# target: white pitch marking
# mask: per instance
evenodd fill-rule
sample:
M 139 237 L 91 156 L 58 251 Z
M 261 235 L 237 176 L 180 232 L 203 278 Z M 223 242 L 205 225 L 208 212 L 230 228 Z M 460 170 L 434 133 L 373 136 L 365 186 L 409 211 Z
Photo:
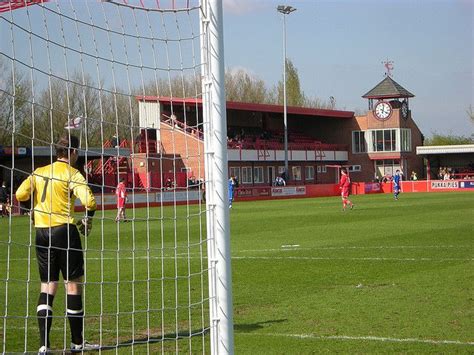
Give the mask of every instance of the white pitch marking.
M 378 337 L 374 336 L 349 336 L 345 335 L 333 336 L 320 336 L 312 334 L 276 334 L 260 333 L 256 334 L 252 333 L 237 333 L 245 335 L 266 336 L 288 337 L 299 338 L 321 339 L 338 340 L 364 340 L 386 342 L 395 342 L 402 343 L 407 342 L 416 343 L 437 344 L 460 345 L 466 345 L 473 346 L 474 342 L 470 341 L 465 342 L 456 340 L 437 340 L 429 339 L 407 338 Z
M 287 245 L 282 245 L 281 248 L 296 248 L 301 246 L 298 244 L 289 244 Z
M 440 249 L 451 248 L 464 249 L 472 247 L 470 246 L 440 245 L 442 246 L 365 246 L 338 246 L 330 247 L 332 246 L 324 247 L 310 247 L 300 248 L 300 250 L 354 250 L 363 249 L 361 250 L 370 249 L 382 249 L 380 250 L 387 249 Z M 243 253 L 254 252 L 266 252 L 279 251 L 280 249 L 271 248 L 269 249 L 258 249 L 246 250 L 234 251 L 237 252 Z
M 443 258 L 439 259 L 433 258 L 407 258 L 385 257 L 317 257 L 290 256 L 232 256 L 232 260 L 243 260 L 247 259 L 262 260 L 273 260 L 277 259 L 282 260 L 340 260 L 365 261 L 401 261 L 424 262 L 439 262 L 462 261 L 474 261 L 474 258 Z M 119 260 L 144 260 L 148 259 L 153 260 L 159 260 L 164 259 L 168 260 L 181 259 L 188 259 L 187 253 L 186 255 L 168 256 L 148 256 L 125 257 L 121 256 Z M 117 258 L 109 257 L 87 257 L 85 261 L 96 261 L 117 260 Z M 203 255 L 190 255 L 189 259 L 207 259 L 207 256 Z M 28 261 L 28 258 L 10 258 L 9 261 Z M 6 259 L 0 259 L 0 262 L 6 262 Z
M 274 256 L 233 256 L 232 259 L 248 259 L 273 260 L 277 259 L 282 260 L 341 260 L 364 261 L 427 261 L 437 261 L 435 262 L 444 261 L 474 261 L 474 258 L 465 258 L 467 259 L 459 258 L 445 258 L 441 259 L 425 258 L 401 258 L 379 257 L 361 257 L 359 258 L 355 257 L 351 258 L 343 257 L 339 258 L 331 257 L 313 257 L 291 256 L 280 256 L 282 257 Z

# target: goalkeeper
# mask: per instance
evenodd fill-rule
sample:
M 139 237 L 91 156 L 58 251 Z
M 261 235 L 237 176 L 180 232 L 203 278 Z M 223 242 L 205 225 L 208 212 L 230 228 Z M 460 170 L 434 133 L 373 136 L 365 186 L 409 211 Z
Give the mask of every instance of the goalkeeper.
M 67 316 L 69 321 L 71 333 L 71 351 L 82 351 L 98 349 L 98 345 L 87 343 L 83 338 L 83 322 L 82 285 L 84 273 L 84 261 L 81 241 L 78 230 L 86 236 L 90 233 L 92 225 L 92 218 L 96 209 L 96 201 L 84 178 L 78 170 L 73 167 L 78 159 L 79 139 L 73 135 L 62 137 L 56 145 L 57 161 L 49 165 L 38 168 L 22 183 L 16 192 L 17 199 L 22 202 L 31 200 L 34 223 L 36 231 L 36 252 L 41 282 L 41 288 L 37 308 L 37 313 L 40 337 L 40 346 L 39 353 L 47 353 L 50 346 L 49 335 L 53 318 L 53 303 L 58 287 L 59 275 L 60 271 L 66 285 L 67 297 Z M 86 210 L 86 216 L 77 222 L 78 228 L 74 223 L 73 213 L 76 196 Z

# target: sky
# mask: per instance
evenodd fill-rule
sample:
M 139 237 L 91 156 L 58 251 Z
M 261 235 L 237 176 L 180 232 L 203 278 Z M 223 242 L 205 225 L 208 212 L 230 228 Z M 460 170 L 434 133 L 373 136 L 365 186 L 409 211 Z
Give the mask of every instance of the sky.
M 427 138 L 434 134 L 470 136 L 474 133 L 474 125 L 466 114 L 470 107 L 474 109 L 473 86 L 474 50 L 474 0 L 222 0 L 224 5 L 224 39 L 225 65 L 227 70 L 242 69 L 265 81 L 270 88 L 282 79 L 283 59 L 283 19 L 276 7 L 283 4 L 293 6 L 298 10 L 286 16 L 287 56 L 297 68 L 304 93 L 328 103 L 330 97 L 334 97 L 337 109 L 365 113 L 369 103 L 362 96 L 385 78 L 385 69 L 382 61 L 393 61 L 393 79 L 416 96 L 409 101 L 413 119 Z M 77 70 L 87 72 L 105 87 L 112 88 L 116 85 L 132 93 L 131 86 L 142 87 L 156 76 L 177 73 L 200 75 L 199 58 L 199 10 L 192 11 L 195 17 L 190 20 L 187 12 L 167 12 L 163 17 L 160 12 L 135 11 L 103 1 L 55 0 L 40 6 L 33 6 L 6 13 L 0 19 L 0 52 L 15 58 L 18 69 L 31 76 L 35 83 L 47 85 L 50 72 L 67 79 Z M 145 0 L 145 4 L 182 4 L 188 0 Z M 129 4 L 133 2 L 138 6 L 144 0 L 126 0 Z M 190 0 L 192 4 L 198 4 L 198 0 Z
M 286 28 L 287 38 L 287 56 L 297 68 L 302 87 L 306 95 L 327 101 L 331 95 L 336 99 L 336 108 L 364 113 L 368 106 L 367 100 L 360 97 L 384 79 L 385 68 L 382 62 L 388 60 L 393 61 L 393 79 L 416 96 L 409 100 L 413 118 L 425 136 L 430 138 L 434 133 L 469 136 L 474 133 L 474 125 L 469 119 L 467 111 L 474 102 L 473 93 L 474 43 L 474 0 L 344 0 L 224 0 L 224 40 L 226 69 L 243 69 L 263 80 L 271 87 L 282 78 L 283 58 L 283 16 L 275 10 L 278 5 L 289 5 L 295 7 L 296 11 L 287 16 Z

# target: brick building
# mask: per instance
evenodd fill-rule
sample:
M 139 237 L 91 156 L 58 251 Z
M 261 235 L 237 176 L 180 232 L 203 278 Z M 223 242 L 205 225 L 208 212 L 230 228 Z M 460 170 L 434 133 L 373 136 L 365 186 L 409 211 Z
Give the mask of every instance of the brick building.
M 369 182 L 387 175 L 391 175 L 399 168 L 407 177 L 414 170 L 420 178 L 424 176 L 423 158 L 416 154 L 416 147 L 423 144 L 422 134 L 413 119 L 408 100 L 415 96 L 387 76 L 363 97 L 368 100 L 368 109 L 365 115 L 357 116 L 351 111 L 291 107 L 287 109 L 289 183 L 294 185 L 317 184 L 330 184 L 338 181 L 340 165 L 349 167 L 353 182 Z M 114 187 L 119 175 L 127 174 L 129 184 L 139 188 L 159 188 L 169 179 L 177 186 L 185 188 L 190 180 L 204 180 L 204 150 L 202 108 L 201 100 L 145 96 L 137 98 L 139 105 L 139 125 L 142 130 L 133 147 L 105 148 L 102 159 L 98 159 L 103 148 L 91 148 L 87 170 L 90 182 L 100 186 Z M 227 102 L 226 107 L 228 142 L 228 174 L 237 177 L 242 186 L 269 186 L 285 169 L 283 107 L 278 105 L 232 102 Z M 35 147 L 35 164 L 49 162 L 52 152 L 50 147 Z M 16 166 L 26 173 L 32 168 L 28 153 L 22 157 L 18 155 Z M 5 160 L 8 167 L 11 154 L 1 153 L 0 161 Z
M 348 166 L 354 181 L 370 181 L 394 173 L 398 168 L 406 174 L 414 170 L 421 177 L 423 170 L 423 161 L 416 153 L 416 146 L 422 145 L 423 137 L 412 116 L 408 101 L 415 96 L 393 80 L 389 75 L 362 97 L 368 99 L 368 109 L 365 115 L 357 116 L 351 111 L 288 107 L 288 153 L 290 184 L 303 184 L 332 183 L 338 181 L 338 166 Z M 244 186 L 270 186 L 276 177 L 284 173 L 283 116 L 283 107 L 278 105 L 232 102 L 227 102 L 226 108 L 228 140 L 228 157 L 229 175 L 236 176 Z M 184 164 L 183 170 L 198 178 L 204 178 L 204 148 L 202 136 L 202 107 L 200 99 L 173 99 L 162 97 L 140 97 L 140 127 L 159 127 L 157 136 L 164 154 L 178 153 Z

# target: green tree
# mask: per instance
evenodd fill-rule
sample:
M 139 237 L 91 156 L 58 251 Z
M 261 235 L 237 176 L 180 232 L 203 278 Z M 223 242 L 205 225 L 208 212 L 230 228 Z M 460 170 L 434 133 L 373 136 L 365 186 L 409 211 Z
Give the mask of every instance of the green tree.
M 286 59 L 286 87 L 287 105 L 292 106 L 304 106 L 306 100 L 305 95 L 301 88 L 300 81 L 297 68 L 294 65 L 290 59 Z M 283 80 L 280 80 L 277 85 L 277 100 L 278 104 L 283 104 L 284 99 Z
M 434 133 L 432 137 L 425 139 L 424 144 L 426 146 L 450 145 L 472 144 L 474 144 L 474 135 L 470 137 L 451 135 L 443 135 L 436 133 Z

